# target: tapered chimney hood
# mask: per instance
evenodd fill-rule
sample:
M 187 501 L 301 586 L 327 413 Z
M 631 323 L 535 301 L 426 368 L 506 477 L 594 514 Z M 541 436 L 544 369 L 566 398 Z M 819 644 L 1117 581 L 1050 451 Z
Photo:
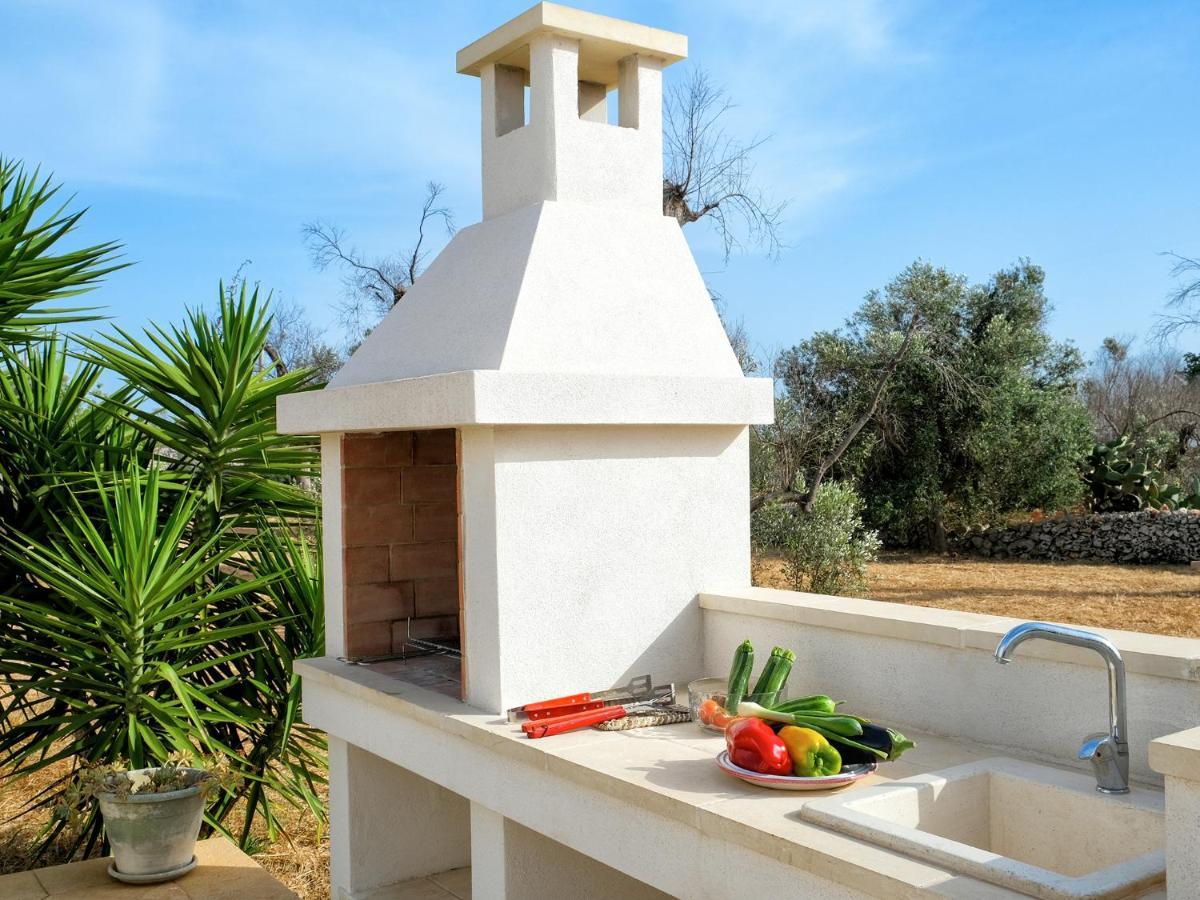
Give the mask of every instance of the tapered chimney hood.
M 685 36 L 543 2 L 458 53 L 457 71 L 479 77 L 482 90 L 482 153 L 483 221 L 460 231 L 323 390 L 283 398 L 278 408 L 281 431 L 299 433 L 511 423 L 753 423 L 772 419 L 770 380 L 744 379 L 677 222 L 662 213 L 662 68 L 686 56 Z M 608 123 L 607 92 L 618 90 L 618 123 Z

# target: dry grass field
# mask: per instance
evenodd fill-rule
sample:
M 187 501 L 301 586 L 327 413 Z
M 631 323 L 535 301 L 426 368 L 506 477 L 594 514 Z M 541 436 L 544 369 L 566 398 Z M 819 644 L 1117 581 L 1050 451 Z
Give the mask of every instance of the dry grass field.
M 869 567 L 869 597 L 875 600 L 1066 623 L 1188 637 L 1200 637 L 1200 566 L 1125 566 L 1086 562 L 1033 562 L 888 553 Z M 780 560 L 767 557 L 755 561 L 754 582 L 765 587 L 788 588 Z
M 870 596 L 877 600 L 1181 636 L 1200 637 L 1200 569 L 1183 566 L 1132 567 L 1086 563 L 1041 563 L 887 554 L 869 570 Z M 319 832 L 310 814 L 290 811 L 282 816 L 288 835 L 269 845 L 261 833 L 254 849 L 254 858 L 305 900 L 328 897 L 328 836 Z M 45 814 L 18 815 L 24 804 L 50 782 L 50 775 L 16 784 L 0 784 L 0 874 L 32 867 L 30 847 L 46 819 Z M 787 588 L 779 559 L 765 558 L 755 562 L 755 582 L 760 585 Z M 65 861 L 60 849 L 37 863 L 44 866 Z M 239 824 L 236 820 L 230 826 L 236 833 Z

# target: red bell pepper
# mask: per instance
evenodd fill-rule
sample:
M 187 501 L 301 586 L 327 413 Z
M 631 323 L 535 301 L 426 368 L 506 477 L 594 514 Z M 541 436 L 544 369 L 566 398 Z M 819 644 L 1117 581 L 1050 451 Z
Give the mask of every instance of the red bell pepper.
M 792 761 L 784 741 L 780 739 L 766 722 L 759 718 L 748 717 L 734 719 L 726 728 L 725 735 L 730 761 L 739 767 L 762 774 L 781 775 L 791 775 L 793 770 Z

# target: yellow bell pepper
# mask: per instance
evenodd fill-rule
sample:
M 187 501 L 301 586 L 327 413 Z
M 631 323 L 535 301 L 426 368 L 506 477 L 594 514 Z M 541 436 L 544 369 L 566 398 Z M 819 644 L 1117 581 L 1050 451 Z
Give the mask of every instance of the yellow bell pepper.
M 839 753 L 826 738 L 814 730 L 797 726 L 786 726 L 779 731 L 778 736 L 787 748 L 793 764 L 793 774 L 802 777 L 824 776 L 836 774 L 841 771 L 842 761 Z

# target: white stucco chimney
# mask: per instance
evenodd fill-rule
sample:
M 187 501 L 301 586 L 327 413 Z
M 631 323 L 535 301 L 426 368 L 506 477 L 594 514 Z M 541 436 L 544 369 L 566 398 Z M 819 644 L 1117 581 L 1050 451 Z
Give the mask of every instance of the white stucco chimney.
M 482 97 L 483 218 L 487 219 L 541 200 L 576 201 L 654 212 L 661 207 L 662 143 L 662 68 L 686 56 L 685 36 L 618 22 L 564 7 L 544 3 L 458 52 L 458 72 L 481 77 Z M 618 128 L 596 128 L 608 123 L 607 93 L 618 89 Z M 528 123 L 525 112 L 525 86 L 529 86 Z
M 701 675 L 697 592 L 749 584 L 747 425 L 773 419 L 771 380 L 744 379 L 677 222 L 662 215 L 662 69 L 686 55 L 686 37 L 543 2 L 458 52 L 457 71 L 481 78 L 484 221 L 460 231 L 324 390 L 282 398 L 278 412 L 281 432 L 322 434 L 329 653 L 340 656 L 359 599 L 348 605 L 343 567 L 352 548 L 343 538 L 348 518 L 371 514 L 345 502 L 342 456 L 346 432 L 456 430 L 458 552 L 466 700 L 492 712 L 540 698 L 605 687 L 649 671 L 661 681 Z M 619 123 L 607 122 L 607 93 L 618 89 Z M 390 583 L 408 582 L 392 546 Z

